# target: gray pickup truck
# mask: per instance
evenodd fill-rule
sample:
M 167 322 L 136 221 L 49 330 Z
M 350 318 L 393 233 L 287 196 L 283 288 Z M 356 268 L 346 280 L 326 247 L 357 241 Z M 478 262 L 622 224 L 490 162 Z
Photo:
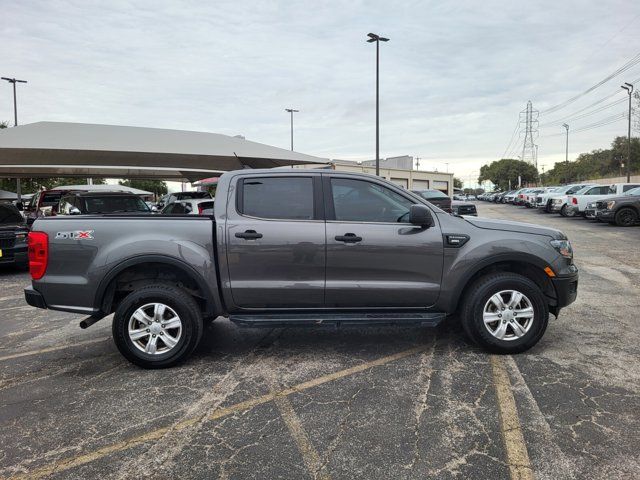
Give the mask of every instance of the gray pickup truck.
M 129 361 L 146 368 L 168 367 L 186 358 L 198 346 L 204 322 L 224 315 L 240 326 L 415 324 L 433 326 L 457 312 L 468 337 L 491 352 L 519 353 L 535 345 L 546 331 L 549 315 L 576 300 L 578 279 L 570 243 L 562 232 L 534 225 L 448 214 L 416 195 L 378 177 L 322 170 L 236 170 L 222 175 L 218 184 L 213 216 L 141 216 L 116 214 L 38 218 L 29 237 L 29 256 L 32 286 L 24 291 L 28 303 L 36 307 L 85 314 L 84 328 L 114 312 L 112 334 L 119 350 Z

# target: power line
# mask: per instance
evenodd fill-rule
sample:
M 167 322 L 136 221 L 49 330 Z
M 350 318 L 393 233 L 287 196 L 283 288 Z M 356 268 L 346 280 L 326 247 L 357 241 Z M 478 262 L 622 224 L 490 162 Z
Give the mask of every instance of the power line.
M 571 114 L 561 117 L 555 120 L 552 120 L 548 123 L 561 123 L 565 122 L 569 120 L 573 117 L 605 101 L 622 93 L 622 90 L 616 88 L 612 93 L 604 97 L 603 97 L 588 105 L 579 109 Z M 634 84 L 640 82 L 640 77 L 630 82 L 630 83 Z
M 591 124 L 585 125 L 576 129 L 572 129 L 572 133 L 577 133 L 594 129 L 602 127 L 623 119 L 627 118 L 627 112 L 623 112 L 603 118 L 598 121 Z M 542 136 L 545 138 L 558 136 L 565 135 L 565 133 L 557 133 Z
M 520 119 L 518 119 L 517 123 L 516 121 L 516 126 L 509 141 L 501 158 L 507 158 L 506 156 L 507 152 L 510 148 L 514 139 L 515 138 L 520 126 Z
M 638 53 L 630 60 L 602 80 L 586 90 L 563 102 L 553 106 L 541 112 L 544 114 L 552 113 L 565 107 L 573 103 L 580 98 L 586 95 L 627 70 L 640 63 L 640 53 Z
M 622 98 L 611 103 L 604 105 L 586 113 L 581 114 L 581 115 L 565 117 L 565 118 L 551 122 L 540 125 L 541 128 L 545 127 L 561 125 L 563 123 L 572 122 L 592 115 L 598 113 L 611 107 L 623 103 L 627 102 L 627 98 Z

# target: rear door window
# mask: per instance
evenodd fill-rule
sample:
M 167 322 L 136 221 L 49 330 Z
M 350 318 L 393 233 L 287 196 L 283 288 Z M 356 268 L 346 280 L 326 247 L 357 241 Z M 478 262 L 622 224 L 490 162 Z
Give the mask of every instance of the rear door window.
M 268 219 L 309 220 L 314 219 L 314 205 L 313 182 L 311 177 L 262 177 L 260 178 L 249 178 L 242 180 L 242 185 L 238 201 L 238 212 L 244 215 Z

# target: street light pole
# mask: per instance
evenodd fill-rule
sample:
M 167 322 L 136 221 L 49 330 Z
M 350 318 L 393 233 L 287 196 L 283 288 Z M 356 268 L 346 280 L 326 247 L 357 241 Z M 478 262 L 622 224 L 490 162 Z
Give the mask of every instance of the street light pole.
M 568 154 L 568 149 L 569 129 L 569 125 L 565 123 L 562 125 L 566 130 L 566 142 L 565 163 L 565 182 L 568 183 Z
M 634 90 L 634 86 L 632 84 L 624 82 L 626 83 L 620 87 L 627 91 L 629 99 L 628 120 L 628 131 L 627 154 L 627 169 L 626 167 L 627 175 L 627 183 L 630 183 L 631 169 L 631 129 L 632 107 L 632 94 Z
M 388 42 L 389 39 L 378 35 L 373 33 L 368 34 L 369 39 L 366 41 L 370 43 L 376 42 L 376 175 L 379 176 L 379 107 L 379 42 Z
M 290 108 L 286 108 L 285 111 L 290 113 L 291 119 L 290 123 L 291 127 L 290 126 L 291 144 L 291 150 L 292 152 L 294 148 L 293 145 L 293 114 L 299 112 L 299 110 L 294 109 Z
M 27 81 L 14 78 L 5 77 L 1 77 L 1 79 L 13 84 L 14 113 L 14 126 L 18 126 L 17 109 L 16 83 L 27 83 Z M 16 178 L 16 188 L 17 202 L 21 203 L 22 199 L 21 198 L 21 183 L 20 178 Z

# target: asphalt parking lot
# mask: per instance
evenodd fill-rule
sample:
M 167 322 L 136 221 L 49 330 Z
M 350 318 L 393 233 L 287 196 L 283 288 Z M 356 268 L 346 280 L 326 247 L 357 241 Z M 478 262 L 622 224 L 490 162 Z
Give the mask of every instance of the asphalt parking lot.
M 383 478 L 533 478 L 546 479 L 589 478 L 626 479 L 640 476 L 640 328 L 640 227 L 623 229 L 576 218 L 567 219 L 520 208 L 478 202 L 480 215 L 542 224 L 563 229 L 572 241 L 581 275 L 578 300 L 552 321 L 542 341 L 528 353 L 515 356 L 489 356 L 466 342 L 454 322 L 436 328 L 240 329 L 222 318 L 207 327 L 201 347 L 186 365 L 168 370 L 144 371 L 123 360 L 111 340 L 109 318 L 84 331 L 78 327 L 80 316 L 31 308 L 23 301 L 22 290 L 29 282 L 28 274 L 5 268 L 0 270 L 0 478 Z

